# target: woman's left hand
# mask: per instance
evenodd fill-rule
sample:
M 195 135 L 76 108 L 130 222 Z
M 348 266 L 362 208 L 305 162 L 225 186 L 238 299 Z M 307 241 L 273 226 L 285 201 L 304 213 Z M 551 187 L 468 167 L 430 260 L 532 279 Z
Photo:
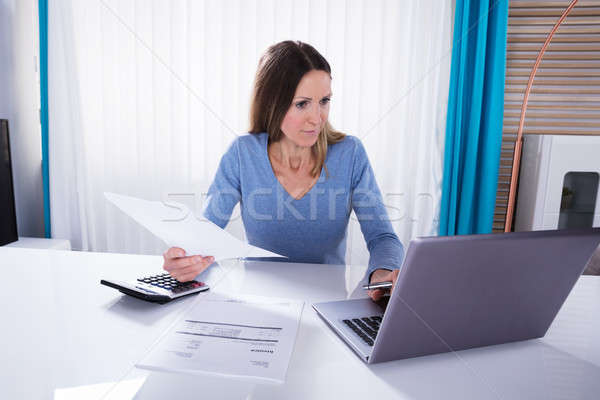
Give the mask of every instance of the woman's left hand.
M 372 274 L 370 280 L 370 284 L 381 282 L 390 281 L 392 282 L 392 287 L 391 291 L 394 290 L 397 279 L 399 273 L 399 269 L 393 270 L 392 271 L 384 269 L 376 269 Z M 376 289 L 374 290 L 369 290 L 368 294 L 372 299 L 373 301 L 377 301 L 381 299 L 384 295 L 388 289 Z

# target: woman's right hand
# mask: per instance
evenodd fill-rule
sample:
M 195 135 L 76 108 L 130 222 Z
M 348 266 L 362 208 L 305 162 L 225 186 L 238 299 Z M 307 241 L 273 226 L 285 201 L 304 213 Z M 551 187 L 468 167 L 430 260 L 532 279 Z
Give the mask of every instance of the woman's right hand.
M 395 286 L 400 270 L 396 269 L 391 271 L 386 269 L 377 269 L 372 273 L 369 284 L 380 282 L 392 281 L 392 287 L 389 291 L 390 293 L 394 290 Z M 372 299 L 374 301 L 379 301 L 383 297 L 387 290 L 381 289 L 374 289 L 376 290 L 371 290 L 367 293 Z
M 214 262 L 214 257 L 210 256 L 206 256 L 204 257 L 199 255 L 187 256 L 185 250 L 177 247 L 170 247 L 163 255 L 164 260 L 163 269 L 169 273 L 174 278 L 181 282 L 191 281 L 199 274 L 205 270 L 208 266 Z

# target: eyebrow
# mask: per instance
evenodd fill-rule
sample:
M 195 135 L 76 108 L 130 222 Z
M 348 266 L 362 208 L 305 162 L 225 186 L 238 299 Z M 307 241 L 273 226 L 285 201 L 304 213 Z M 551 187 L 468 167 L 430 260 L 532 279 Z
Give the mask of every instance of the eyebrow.
M 312 100 L 312 98 L 308 97 L 300 96 L 298 96 L 293 99 L 299 99 Z M 322 98 L 328 97 L 332 97 L 332 93 L 330 93 L 326 95 Z

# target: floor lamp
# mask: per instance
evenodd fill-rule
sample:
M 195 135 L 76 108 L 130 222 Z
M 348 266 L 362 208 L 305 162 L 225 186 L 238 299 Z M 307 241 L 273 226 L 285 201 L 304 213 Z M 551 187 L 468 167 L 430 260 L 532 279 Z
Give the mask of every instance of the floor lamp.
M 528 99 L 537 70 L 547 47 L 551 41 L 553 36 L 561 24 L 576 4 L 578 0 L 573 0 L 563 13 L 547 37 L 538 55 L 535 63 L 530 75 L 528 83 L 526 88 L 520 116 L 520 120 L 513 157 L 513 162 L 511 176 L 509 195 L 505 225 L 505 232 L 510 232 L 512 228 L 512 223 L 514 211 L 517 185 L 523 141 L 523 131 L 525 115 L 527 108 Z

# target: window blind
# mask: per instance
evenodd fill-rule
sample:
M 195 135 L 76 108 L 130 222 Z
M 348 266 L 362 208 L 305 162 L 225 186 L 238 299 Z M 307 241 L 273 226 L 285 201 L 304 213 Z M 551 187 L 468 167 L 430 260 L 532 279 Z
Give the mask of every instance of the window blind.
M 538 69 L 529 98 L 523 134 L 552 134 L 567 135 L 600 134 L 600 0 L 580 0 L 559 28 L 548 47 Z M 528 0 L 511 0 L 509 4 L 509 14 L 507 36 L 507 55 L 502 147 L 493 228 L 493 232 L 503 232 L 505 224 L 513 156 L 524 92 L 535 60 L 548 34 L 571 1 L 567 0 L 534 1 Z

